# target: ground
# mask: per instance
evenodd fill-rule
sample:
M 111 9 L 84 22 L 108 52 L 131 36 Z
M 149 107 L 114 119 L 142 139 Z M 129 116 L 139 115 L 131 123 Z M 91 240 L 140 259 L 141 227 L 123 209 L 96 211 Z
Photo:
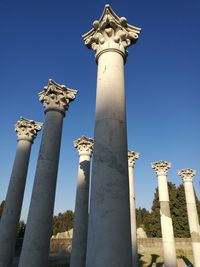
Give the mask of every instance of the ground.
M 158 254 L 153 250 L 149 251 L 146 250 L 145 253 L 143 253 L 139 254 L 141 267 L 161 267 L 163 264 L 163 259 L 161 254 L 160 254 L 157 250 Z M 69 267 L 69 255 L 65 253 L 56 253 L 58 254 L 54 254 L 50 255 L 49 259 L 49 263 L 48 267 Z M 177 251 L 178 259 L 178 267 L 184 267 L 188 266 L 193 267 L 192 262 L 192 255 L 187 255 L 183 256 L 181 251 Z M 13 267 L 17 267 L 18 265 L 18 258 L 17 256 L 14 260 L 14 262 Z

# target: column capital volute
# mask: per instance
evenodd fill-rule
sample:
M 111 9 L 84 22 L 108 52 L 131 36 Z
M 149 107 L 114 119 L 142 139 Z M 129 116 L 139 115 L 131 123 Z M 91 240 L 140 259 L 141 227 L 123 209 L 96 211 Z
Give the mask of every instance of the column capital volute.
M 152 170 L 153 168 L 156 172 L 157 176 L 164 175 L 162 176 L 167 176 L 168 170 L 169 169 L 171 168 L 171 163 L 169 163 L 165 161 L 161 160 L 162 161 L 159 161 L 151 163 Z
M 127 23 L 126 17 L 118 17 L 108 3 L 104 8 L 102 15 L 99 20 L 95 20 L 93 23 L 93 28 L 88 32 L 82 36 L 86 46 L 90 49 L 94 50 L 96 53 L 96 60 L 98 61 L 99 56 L 103 53 L 109 51 L 114 51 L 120 53 L 125 59 L 127 55 L 127 48 L 133 44 L 138 40 L 139 35 L 142 29 L 131 25 Z
M 177 174 L 182 177 L 183 182 L 191 182 L 192 184 L 193 178 L 196 174 L 196 171 L 192 169 L 188 169 L 190 168 L 186 169 L 182 169 L 177 171 Z
M 22 140 L 26 140 L 32 142 L 32 144 L 37 135 L 37 132 L 41 130 L 43 123 L 32 121 L 34 120 L 29 120 L 25 118 L 21 117 L 20 118 L 15 125 L 15 130 L 17 134 L 17 139 L 18 141 Z
M 74 100 L 76 95 L 78 91 L 76 90 L 70 89 L 63 85 L 57 83 L 51 79 L 50 79 L 48 83 L 44 88 L 39 94 L 39 100 L 42 102 L 46 112 L 50 110 L 54 110 L 63 113 L 65 116 L 65 111 L 68 110 L 69 104 L 70 102 Z
M 135 163 L 135 159 L 136 160 L 139 158 L 140 154 L 140 153 L 134 151 L 128 150 L 128 162 L 129 166 L 134 167 Z
M 89 138 L 85 136 L 83 136 L 79 138 L 72 143 L 74 143 L 74 147 L 78 150 L 79 156 L 83 155 L 87 155 L 91 156 L 93 152 L 94 144 L 94 143 L 93 139 Z

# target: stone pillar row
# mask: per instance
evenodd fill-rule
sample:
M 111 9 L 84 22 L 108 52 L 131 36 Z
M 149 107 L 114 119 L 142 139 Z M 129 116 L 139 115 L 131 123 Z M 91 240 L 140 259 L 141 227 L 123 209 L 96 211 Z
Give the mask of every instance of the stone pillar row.
M 15 125 L 15 130 L 17 134 L 17 138 L 18 142 L 17 149 L 13 166 L 8 189 L 6 197 L 5 204 L 0 222 L 0 267 L 8 267 L 12 266 L 12 261 L 14 254 L 17 232 L 18 224 L 20 217 L 23 199 L 26 180 L 31 149 L 32 144 L 37 135 L 37 132 L 41 130 L 42 123 L 37 122 L 30 120 L 21 117 L 19 121 Z

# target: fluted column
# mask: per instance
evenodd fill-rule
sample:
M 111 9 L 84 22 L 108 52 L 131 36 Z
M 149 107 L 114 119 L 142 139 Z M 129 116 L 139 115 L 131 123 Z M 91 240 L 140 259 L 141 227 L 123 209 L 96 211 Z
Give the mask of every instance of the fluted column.
M 96 112 L 94 136 L 94 150 L 92 172 L 89 224 L 88 229 L 88 240 L 86 262 L 86 267 L 119 267 L 123 266 L 132 267 L 131 239 L 130 218 L 129 191 L 128 173 L 127 144 L 126 110 L 125 103 L 124 65 L 127 55 L 127 48 L 137 41 L 140 29 L 133 26 L 129 25 L 124 17 L 119 18 L 113 11 L 109 5 L 106 5 L 99 21 L 94 21 L 92 29 L 83 36 L 86 46 L 90 49 L 94 50 L 96 54 L 96 61 L 98 65 L 96 102 Z
M 62 129 L 63 118 L 70 102 L 74 100 L 77 92 L 78 91 L 69 89 L 66 86 L 58 84 L 52 80 L 49 80 L 49 83 L 39 95 L 39 99 L 44 105 L 46 117 L 45 120 L 43 133 L 37 165 L 31 200 L 24 239 L 19 266 L 22 267 L 41 267 L 48 266 L 48 262 L 49 248 L 52 224 L 56 185 L 60 148 Z
M 167 175 L 168 169 L 172 168 L 171 167 L 171 164 L 167 162 L 163 161 L 158 161 L 160 162 L 156 162 L 152 163 L 152 167 L 156 172 L 158 179 L 158 187 L 160 206 L 161 229 L 162 235 L 163 250 L 164 258 L 164 263 L 165 267 L 173 267 L 177 266 L 176 252 L 174 235 L 172 222 L 169 203 L 169 197 L 167 179 Z
M 130 214 L 131 228 L 131 232 L 132 252 L 132 257 L 133 267 L 138 267 L 139 265 L 138 251 L 137 242 L 137 233 L 136 218 L 136 214 L 135 195 L 134 176 L 134 170 L 135 160 L 139 158 L 139 154 L 138 152 L 130 151 L 129 149 L 128 153 L 128 157 L 129 175 L 129 189 L 130 209 Z
M 195 171 L 191 169 L 183 169 L 179 171 L 178 170 L 178 175 L 180 175 L 183 181 L 185 192 L 186 201 L 188 217 L 189 225 L 190 232 L 192 241 L 192 246 L 194 262 L 194 267 L 200 267 L 200 228 L 199 223 L 195 197 L 193 185 L 193 178 L 196 174 L 196 171 Z
M 36 122 L 32 120 L 28 120 L 22 117 L 15 125 L 15 130 L 17 134 L 17 138 L 18 142 L 17 149 L 14 162 L 7 193 L 3 213 L 0 222 L 0 267 L 8 267 L 12 266 L 12 261 L 14 254 L 17 232 L 18 224 L 20 217 L 23 199 L 26 180 L 31 149 L 32 144 L 38 132 L 42 128 L 42 123 Z
M 74 141 L 74 145 L 77 149 L 79 154 L 79 161 L 77 181 L 76 201 L 75 206 L 75 214 L 73 227 L 73 231 L 72 250 L 70 260 L 70 267 L 85 267 L 86 255 L 87 241 L 88 219 L 88 208 L 89 192 L 90 170 L 90 160 L 93 150 L 93 140 L 84 136 Z

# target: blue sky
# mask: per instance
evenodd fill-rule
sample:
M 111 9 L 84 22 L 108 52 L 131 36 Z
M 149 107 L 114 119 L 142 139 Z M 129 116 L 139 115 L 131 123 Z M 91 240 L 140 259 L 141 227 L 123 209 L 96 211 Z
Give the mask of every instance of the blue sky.
M 76 150 L 73 146 L 73 140 L 83 135 L 93 137 L 97 67 L 94 58 L 94 52 L 85 47 L 81 36 L 90 29 L 94 20 L 100 18 L 104 5 L 108 2 L 119 16 L 125 16 L 129 23 L 142 28 L 142 32 L 137 44 L 129 48 L 129 55 L 125 67 L 126 81 L 128 140 L 130 149 L 140 152 L 141 156 L 136 162 L 135 171 L 136 205 L 150 209 L 157 180 L 155 173 L 150 166 L 151 162 L 157 160 L 165 160 L 172 163 L 172 167 L 169 171 L 168 180 L 178 185 L 182 182 L 175 172 L 181 168 L 193 168 L 197 170 L 197 175 L 194 179 L 195 190 L 200 198 L 200 125 L 199 121 L 200 115 L 199 107 L 200 97 L 200 18 L 199 14 L 200 4 L 199 0 L 177 0 L 103 1 L 94 1 L 90 0 L 78 1 L 55 0 L 31 1 L 20 0 L 16 1 L 0 0 L 0 64 L 1 94 L 0 117 L 1 124 L 0 153 L 0 202 L 5 198 L 16 149 L 16 136 L 13 126 L 21 116 L 43 122 L 45 118 L 42 105 L 38 99 L 38 94 L 47 83 L 49 78 L 79 91 L 75 101 L 71 104 L 64 121 L 55 206 L 55 214 L 70 209 L 74 209 L 78 155 Z M 26 218 L 29 205 L 41 136 L 39 132 L 32 149 L 22 213 L 22 218 Z

